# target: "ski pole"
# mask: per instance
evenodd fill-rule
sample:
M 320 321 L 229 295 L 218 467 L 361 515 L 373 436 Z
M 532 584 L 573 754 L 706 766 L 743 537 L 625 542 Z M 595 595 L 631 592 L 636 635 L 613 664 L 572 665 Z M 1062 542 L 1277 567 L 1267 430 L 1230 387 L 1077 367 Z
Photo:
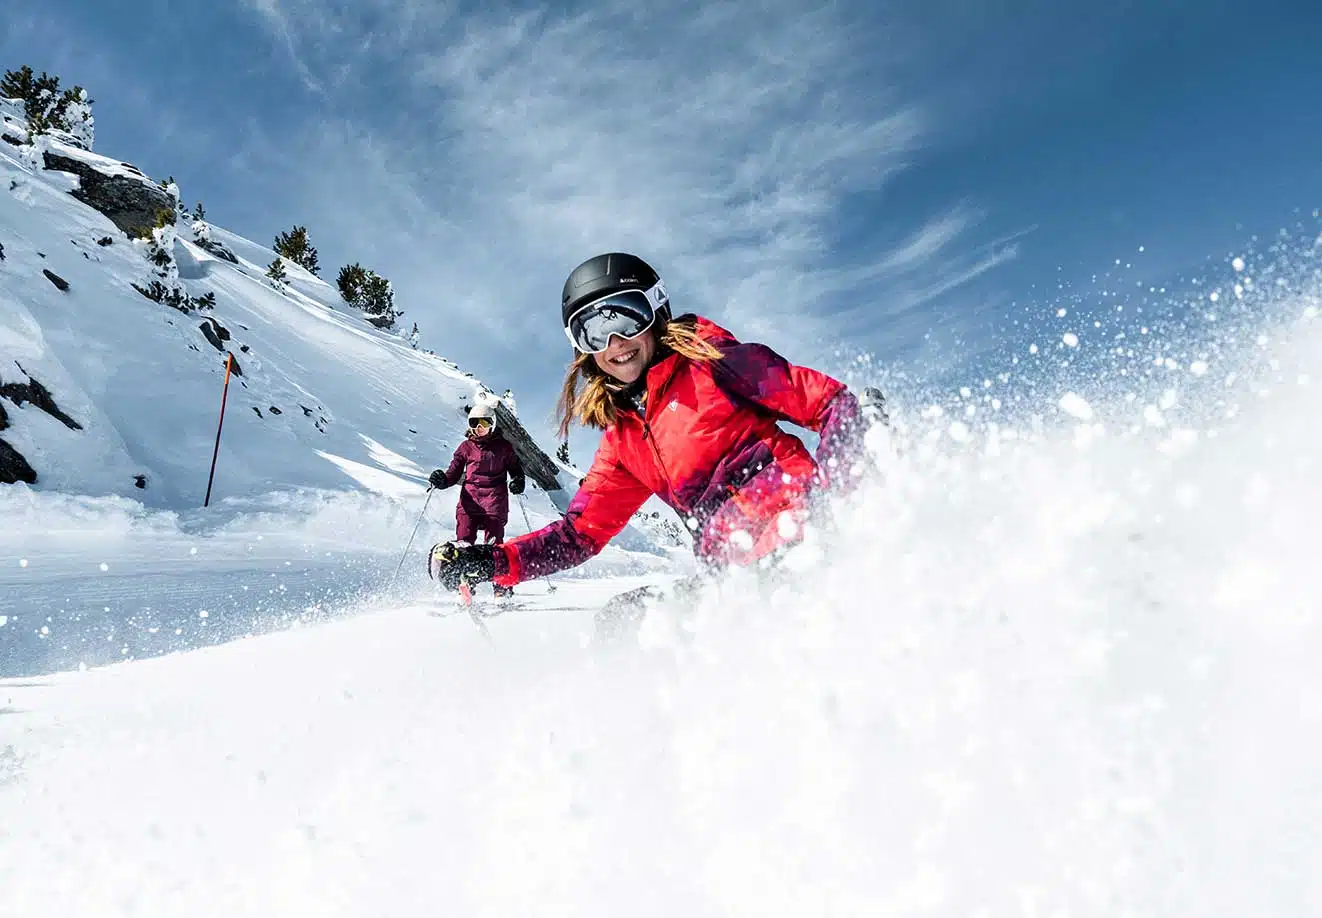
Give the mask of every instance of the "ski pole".
M 530 533 L 532 529 L 530 522 L 522 496 L 517 494 L 518 501 L 525 523 L 527 529 Z M 544 575 L 542 579 L 546 581 L 548 585 L 548 592 L 554 592 L 557 588 L 548 575 Z
M 387 592 L 392 588 L 398 576 L 410 549 L 419 527 L 426 513 L 434 488 L 429 486 L 422 510 L 419 515 L 400 561 L 387 589 Z

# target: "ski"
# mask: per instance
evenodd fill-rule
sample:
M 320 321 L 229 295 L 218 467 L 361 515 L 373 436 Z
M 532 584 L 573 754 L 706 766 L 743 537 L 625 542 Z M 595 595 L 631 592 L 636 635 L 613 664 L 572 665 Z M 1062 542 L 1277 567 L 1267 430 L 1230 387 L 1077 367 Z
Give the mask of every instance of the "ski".
M 556 605 L 550 606 L 515 600 L 475 600 L 469 605 L 439 601 L 426 601 L 419 604 L 427 606 L 427 614 L 433 617 L 445 618 L 467 613 L 479 615 L 483 618 L 494 618 L 508 612 L 525 611 L 535 612 L 542 611 L 574 611 L 581 608 L 577 606 Z

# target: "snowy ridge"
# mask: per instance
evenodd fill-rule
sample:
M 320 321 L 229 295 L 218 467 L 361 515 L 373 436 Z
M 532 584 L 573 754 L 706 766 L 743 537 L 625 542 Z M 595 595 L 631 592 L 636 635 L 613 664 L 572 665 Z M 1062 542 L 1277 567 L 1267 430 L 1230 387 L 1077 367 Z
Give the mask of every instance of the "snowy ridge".
M 6 249 L 0 268 L 0 368 L 0 380 L 25 379 L 17 370 L 41 381 L 85 430 L 74 432 L 30 408 L 15 411 L 6 437 L 38 470 L 37 488 L 139 497 L 147 506 L 179 508 L 202 503 L 219 407 L 226 359 L 199 330 L 207 318 L 226 331 L 240 371 L 231 386 L 215 493 L 222 499 L 287 488 L 384 487 L 380 473 L 414 480 L 446 457 L 462 436 L 462 412 L 481 384 L 448 362 L 411 347 L 335 306 L 338 294 L 331 285 L 291 264 L 289 290 L 277 291 L 263 275 L 274 252 L 215 227 L 211 237 L 239 256 L 235 265 L 189 242 L 185 223 L 174 245 L 181 285 L 192 296 L 216 293 L 215 309 L 191 316 L 149 300 L 134 289 L 152 278 L 144 241 L 126 239 L 105 217 L 66 194 L 78 179 L 63 173 L 31 170 L 7 149 L 0 153 L 0 242 Z M 44 267 L 69 283 L 62 292 L 40 272 Z M 147 488 L 136 488 L 136 475 L 147 476 Z M 61 155 L 95 156 L 63 147 Z

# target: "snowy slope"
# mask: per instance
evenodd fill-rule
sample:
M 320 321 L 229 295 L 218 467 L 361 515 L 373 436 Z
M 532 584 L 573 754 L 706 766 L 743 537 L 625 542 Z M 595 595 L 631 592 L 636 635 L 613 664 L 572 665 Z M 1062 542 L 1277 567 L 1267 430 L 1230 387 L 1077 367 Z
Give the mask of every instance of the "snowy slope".
M 437 618 L 420 605 L 368 603 L 347 620 L 89 672 L 0 681 L 0 913 L 19 915 L 566 915 L 709 916 L 1248 915 L 1282 918 L 1315 914 L 1322 899 L 1322 677 L 1322 569 L 1315 563 L 1322 433 L 1313 422 L 1322 337 L 1312 319 L 1253 330 L 1263 345 L 1222 351 L 1210 370 L 1162 367 L 1156 381 L 1183 393 L 1154 424 L 1143 400 L 1090 394 L 1088 422 L 1046 413 L 1056 391 L 1021 418 L 955 428 L 947 413 L 905 411 L 913 432 L 886 488 L 870 487 L 841 511 L 842 532 L 799 581 L 761 593 L 739 577 L 693 608 L 659 614 L 641 650 L 610 655 L 583 650 L 593 605 L 630 581 L 568 583 L 533 610 L 492 619 L 489 645 L 464 616 Z M 675 641 L 670 616 L 691 615 L 687 639 Z M 1215 379 L 1198 398 L 1192 381 Z
M 0 367 L 0 379 L 19 378 L 14 362 L 43 383 L 85 430 L 75 432 L 34 410 L 19 410 L 7 437 L 39 470 L 38 488 L 137 497 L 149 506 L 180 508 L 202 503 L 224 378 L 224 358 L 198 330 L 206 315 L 188 315 L 144 298 L 130 284 L 146 285 L 151 276 L 143 242 L 127 240 L 104 216 L 68 197 L 73 178 L 53 171 L 32 173 L 5 147 L 0 152 L 0 204 L 0 241 L 7 257 L 0 264 Z M 477 381 L 437 357 L 411 349 L 402 340 L 334 307 L 339 295 L 332 286 L 291 265 L 291 290 L 277 292 L 263 276 L 273 252 L 217 229 L 212 235 L 241 259 L 233 265 L 180 238 L 175 247 L 181 278 L 191 295 L 215 292 L 218 304 L 209 315 L 228 331 L 242 374 L 231 387 L 216 487 L 218 497 L 249 496 L 280 488 L 364 486 L 389 490 L 392 477 L 415 481 L 447 458 L 460 439 L 463 405 L 472 401 Z M 44 267 L 68 281 L 70 290 L 63 293 L 42 275 Z M 149 477 L 145 492 L 134 488 L 137 474 Z M 115 241 L 107 247 L 95 243 L 106 236 Z

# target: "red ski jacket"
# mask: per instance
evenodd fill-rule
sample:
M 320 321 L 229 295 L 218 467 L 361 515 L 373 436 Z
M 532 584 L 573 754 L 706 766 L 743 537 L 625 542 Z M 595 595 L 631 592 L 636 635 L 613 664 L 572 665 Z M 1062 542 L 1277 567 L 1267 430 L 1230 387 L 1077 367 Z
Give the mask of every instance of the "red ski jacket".
M 506 586 L 581 564 L 596 554 L 621 531 L 649 496 L 657 495 L 680 514 L 694 534 L 697 557 L 710 564 L 747 564 L 799 539 L 811 488 L 849 474 L 850 458 L 862 435 L 858 402 L 842 383 L 816 370 L 792 365 L 766 345 L 738 342 L 728 331 L 701 317 L 694 318 L 698 334 L 721 351 L 720 360 L 697 362 L 671 352 L 647 370 L 645 414 L 623 409 L 615 425 L 605 431 L 589 471 L 562 520 L 504 543 L 496 553 L 495 583 Z M 781 419 L 812 430 L 821 436 L 816 461 L 800 440 L 776 426 Z

